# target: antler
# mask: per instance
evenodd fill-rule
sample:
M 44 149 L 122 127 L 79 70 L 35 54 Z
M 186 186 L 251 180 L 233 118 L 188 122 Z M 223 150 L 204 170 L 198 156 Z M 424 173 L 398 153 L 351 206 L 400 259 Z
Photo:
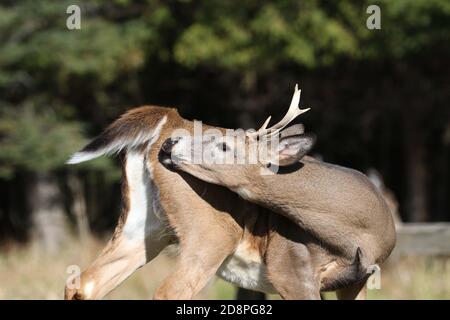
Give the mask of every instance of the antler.
M 295 89 L 291 103 L 289 108 L 286 114 L 280 122 L 269 128 L 267 126 L 271 119 L 270 115 L 259 130 L 255 132 L 248 132 L 247 136 L 252 139 L 257 139 L 257 137 L 269 137 L 279 132 L 291 122 L 298 116 L 303 113 L 308 111 L 311 108 L 304 109 L 300 109 L 299 106 L 301 90 L 298 89 L 298 84 L 296 84 Z

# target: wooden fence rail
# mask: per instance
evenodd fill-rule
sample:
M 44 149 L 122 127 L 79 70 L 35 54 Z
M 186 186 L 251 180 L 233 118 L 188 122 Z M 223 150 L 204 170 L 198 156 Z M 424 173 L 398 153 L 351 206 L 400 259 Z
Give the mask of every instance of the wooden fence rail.
M 393 253 L 393 255 L 417 255 L 450 256 L 450 223 L 404 223 L 397 226 L 397 243 Z

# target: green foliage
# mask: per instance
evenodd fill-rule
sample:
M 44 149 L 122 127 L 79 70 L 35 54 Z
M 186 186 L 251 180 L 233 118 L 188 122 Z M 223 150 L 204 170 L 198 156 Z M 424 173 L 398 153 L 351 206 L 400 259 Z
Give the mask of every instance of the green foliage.
M 420 0 L 414 1 L 402 0 L 396 1 L 382 0 L 380 4 L 383 16 L 383 27 L 387 34 L 382 36 L 378 35 L 372 46 L 378 45 L 378 56 L 382 56 L 386 50 L 392 57 L 401 58 L 412 53 L 417 53 L 432 45 L 448 42 L 450 39 L 450 2 L 439 0 Z M 385 47 L 379 44 L 383 44 L 387 47 Z
M 55 113 L 50 110 L 43 110 L 39 111 L 32 105 L 27 105 L 19 108 L 6 108 L 2 110 L 0 121 L 0 142 L 2 147 L 0 149 L 0 177 L 9 177 L 17 169 L 33 171 L 47 171 L 62 166 L 69 156 L 75 150 L 81 145 L 82 138 L 80 125 L 75 122 L 61 121 Z
M 1 79 L 4 85 L 8 75 L 8 68 L 12 74 L 27 72 L 33 73 L 52 72 L 51 76 L 55 78 L 53 84 L 64 88 L 64 83 L 71 77 L 92 77 L 100 86 L 109 84 L 123 74 L 142 67 L 147 50 L 152 47 L 149 43 L 157 44 L 158 33 L 151 27 L 152 23 L 147 20 L 155 18 L 158 23 L 164 24 L 164 8 L 159 8 L 149 17 L 141 17 L 131 18 L 119 23 L 110 20 L 102 11 L 107 9 L 107 1 L 98 1 L 93 3 L 88 1 L 81 1 L 80 5 L 82 9 L 82 30 L 70 31 L 66 28 L 65 23 L 67 16 L 65 12 L 71 1 L 50 1 L 20 1 L 17 6 L 6 8 L 0 7 L 0 38 L 3 44 L 0 50 Z M 101 14 L 94 14 L 97 10 Z
M 180 70 L 197 70 L 204 67 L 224 73 L 238 73 L 244 80 L 270 73 L 277 74 L 283 66 L 301 67 L 310 70 L 327 66 L 334 66 L 344 59 L 363 60 L 401 59 L 449 41 L 450 2 L 443 0 L 397 0 L 359 1 L 345 0 L 337 2 L 320 0 L 290 1 L 178 1 L 162 2 L 154 0 L 77 1 L 82 13 L 81 30 L 69 31 L 66 27 L 66 8 L 74 1 L 34 0 L 22 0 L 0 4 L 0 105 L 2 109 L 2 134 L 0 145 L 3 176 L 18 168 L 26 168 L 30 170 L 48 170 L 59 167 L 83 137 L 90 136 L 92 127 L 81 125 L 86 122 L 99 128 L 103 126 L 133 101 L 139 101 L 148 93 L 147 82 L 159 78 L 170 79 L 174 86 L 185 86 L 185 79 L 176 79 L 175 74 Z M 382 30 L 367 30 L 366 25 L 366 9 L 371 3 L 381 6 Z M 162 76 L 162 72 L 174 72 L 174 76 L 166 75 Z M 164 71 L 157 69 L 165 65 Z M 37 108 L 32 105 L 47 106 Z
M 88 102 L 102 112 L 111 104 L 108 93 L 110 85 L 120 80 L 122 76 L 132 73 L 143 67 L 147 55 L 150 51 L 159 48 L 157 27 L 167 24 L 167 10 L 161 4 L 157 9 L 149 5 L 146 14 L 125 13 L 125 18 L 119 17 L 132 1 L 80 1 L 76 3 L 82 7 L 82 30 L 70 31 L 66 28 L 66 9 L 73 1 L 44 1 L 18 1 L 13 5 L 0 6 L 0 95 L 1 118 L 0 123 L 0 177 L 9 177 L 17 170 L 45 171 L 60 168 L 69 155 L 81 147 L 87 136 L 86 128 L 77 117 L 77 89 L 71 85 L 88 84 L 92 87 L 81 87 L 93 95 L 97 101 Z M 111 161 L 97 161 L 89 164 L 87 169 L 111 170 Z M 124 20 L 119 23 L 115 20 L 115 15 Z M 87 168 L 84 164 L 78 168 Z
M 175 58 L 179 63 L 192 67 L 203 64 L 219 66 L 225 68 L 238 69 L 242 67 L 264 71 L 272 70 L 282 63 L 292 63 L 311 68 L 336 63 L 342 57 L 363 59 L 368 58 L 401 58 L 436 43 L 449 40 L 449 30 L 450 2 L 441 0 L 397 1 L 344 1 L 336 3 L 325 1 L 286 1 L 266 2 L 259 5 L 244 3 L 209 1 L 198 7 L 198 19 L 183 31 L 175 45 Z M 381 7 L 382 30 L 369 30 L 366 26 L 367 13 L 366 8 L 371 4 L 377 4 Z

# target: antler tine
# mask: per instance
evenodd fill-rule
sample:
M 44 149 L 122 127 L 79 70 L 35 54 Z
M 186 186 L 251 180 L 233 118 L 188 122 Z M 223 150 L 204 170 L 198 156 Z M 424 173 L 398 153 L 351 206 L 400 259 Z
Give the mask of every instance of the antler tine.
M 269 116 L 261 127 L 262 128 L 258 129 L 258 132 L 262 130 L 265 130 L 271 119 L 271 116 Z
M 310 108 L 304 109 L 300 109 L 299 106 L 301 92 L 298 88 L 298 84 L 296 84 L 294 94 L 288 111 L 281 121 L 268 129 L 267 126 L 271 118 L 271 117 L 268 118 L 260 129 L 254 133 L 250 134 L 250 137 L 265 136 L 269 137 L 277 133 L 285 127 L 297 117 L 301 114 L 310 110 Z

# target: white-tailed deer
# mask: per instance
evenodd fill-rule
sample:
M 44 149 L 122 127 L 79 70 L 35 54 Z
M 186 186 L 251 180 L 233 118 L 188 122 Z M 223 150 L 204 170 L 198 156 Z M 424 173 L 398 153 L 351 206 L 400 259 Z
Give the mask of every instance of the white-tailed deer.
M 327 265 L 317 264 L 317 257 L 310 252 L 300 254 L 303 264 L 311 268 L 310 279 L 321 278 L 322 282 L 329 277 L 334 278 L 337 282 L 329 280 L 333 287 L 347 277 L 355 280 L 355 268 L 359 268 L 362 284 L 368 272 L 388 257 L 395 245 L 395 229 L 391 213 L 381 194 L 365 175 L 354 170 L 322 162 L 305 155 L 314 145 L 314 137 L 298 129 L 283 133 L 282 129 L 300 114 L 308 110 L 299 109 L 300 90 L 296 87 L 293 99 L 287 114 L 280 122 L 267 129 L 270 117 L 257 132 L 247 132 L 243 143 L 236 142 L 237 137 L 230 136 L 209 138 L 203 135 L 200 152 L 204 155 L 208 155 L 209 161 L 193 161 L 194 157 L 199 151 L 195 149 L 195 144 L 185 136 L 174 136 L 163 145 L 164 152 L 170 153 L 171 165 L 204 181 L 226 187 L 247 200 L 286 217 L 299 226 L 302 231 L 313 238 L 312 242 L 324 250 L 319 254 L 325 254 L 333 257 Z M 258 150 L 269 150 L 264 157 L 259 157 Z M 280 167 L 276 174 L 270 167 L 274 165 Z M 314 288 L 319 292 L 322 288 L 317 281 Z M 280 134 L 280 140 L 272 139 Z M 341 278 L 337 280 L 336 274 L 341 274 Z M 268 149 L 267 144 L 276 146 Z M 323 275 L 329 269 L 334 270 Z
M 321 290 L 339 290 L 342 298 L 354 298 L 359 294 L 366 275 L 364 255 L 356 256 L 362 263 L 355 263 L 348 269 L 347 262 L 336 252 L 331 251 L 312 235 L 302 230 L 286 218 L 245 200 L 223 187 L 207 183 L 183 172 L 174 172 L 162 164 L 170 160 L 168 153 L 160 150 L 167 149 L 167 142 L 175 130 L 182 129 L 192 132 L 195 124 L 180 117 L 175 109 L 147 106 L 130 110 L 109 126 L 104 132 L 71 158 L 68 163 L 79 163 L 107 154 L 119 153 L 123 155 L 122 211 L 118 224 L 111 239 L 100 255 L 81 275 L 79 288 L 66 287 L 65 299 L 100 299 L 116 287 L 136 270 L 157 256 L 163 248 L 172 243 L 178 243 L 180 253 L 174 271 L 162 283 L 155 293 L 156 299 L 189 299 L 199 292 L 215 274 L 240 287 L 270 293 L 278 293 L 285 299 L 319 299 Z

